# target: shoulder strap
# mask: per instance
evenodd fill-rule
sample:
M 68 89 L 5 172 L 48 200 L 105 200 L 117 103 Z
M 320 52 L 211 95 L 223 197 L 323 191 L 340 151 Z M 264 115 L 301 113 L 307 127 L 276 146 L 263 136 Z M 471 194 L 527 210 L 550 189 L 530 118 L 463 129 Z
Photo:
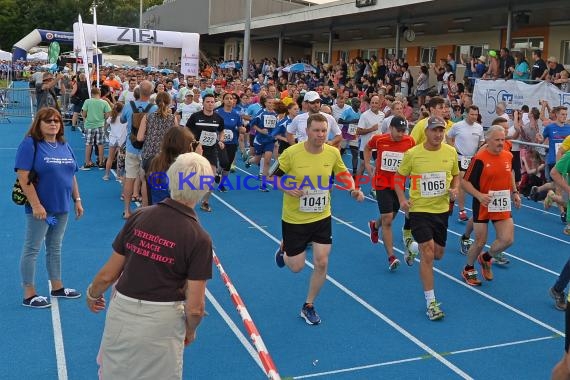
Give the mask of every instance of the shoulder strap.
M 34 169 L 35 162 L 37 149 L 37 140 L 32 137 L 34 148 L 33 158 L 31 170 L 30 171 Z
M 143 112 L 146 113 L 148 113 L 152 107 L 154 105 L 150 103 L 148 103 Z
M 139 111 L 134 101 L 130 100 L 132 101 L 129 102 L 132 109 L 133 113 L 138 113 Z

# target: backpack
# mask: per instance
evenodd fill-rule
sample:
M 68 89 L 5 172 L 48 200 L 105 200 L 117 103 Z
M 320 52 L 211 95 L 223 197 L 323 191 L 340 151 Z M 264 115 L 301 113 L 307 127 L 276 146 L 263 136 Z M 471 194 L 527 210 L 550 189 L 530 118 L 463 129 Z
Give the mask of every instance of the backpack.
M 130 105 L 133 111 L 132 120 L 131 132 L 129 136 L 129 139 L 132 145 L 136 149 L 142 149 L 144 141 L 138 141 L 137 138 L 138 130 L 140 126 L 142 120 L 145 115 L 149 112 L 153 105 L 149 103 L 142 112 L 138 109 L 134 101 L 130 101 Z

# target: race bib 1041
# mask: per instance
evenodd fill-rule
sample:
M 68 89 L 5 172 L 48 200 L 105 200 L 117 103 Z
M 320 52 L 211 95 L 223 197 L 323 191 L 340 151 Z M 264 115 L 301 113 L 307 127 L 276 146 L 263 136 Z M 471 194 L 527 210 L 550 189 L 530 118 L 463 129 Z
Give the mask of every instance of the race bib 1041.
M 318 213 L 324 211 L 328 203 L 329 199 L 329 192 L 325 190 L 315 189 L 313 190 L 308 190 L 306 194 L 300 197 L 299 211 L 304 212 Z

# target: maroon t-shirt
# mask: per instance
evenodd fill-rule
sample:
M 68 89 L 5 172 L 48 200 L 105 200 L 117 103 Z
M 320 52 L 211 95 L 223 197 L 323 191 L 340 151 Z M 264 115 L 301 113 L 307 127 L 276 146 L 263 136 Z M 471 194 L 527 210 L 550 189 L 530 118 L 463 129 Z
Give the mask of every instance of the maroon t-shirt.
M 168 198 L 156 205 L 139 209 L 129 218 L 113 242 L 113 249 L 118 253 L 125 256 L 125 266 L 116 286 L 117 290 L 124 295 L 138 299 L 158 302 L 185 301 L 186 280 L 206 280 L 212 278 L 212 242 L 208 233 L 202 228 L 193 209 Z

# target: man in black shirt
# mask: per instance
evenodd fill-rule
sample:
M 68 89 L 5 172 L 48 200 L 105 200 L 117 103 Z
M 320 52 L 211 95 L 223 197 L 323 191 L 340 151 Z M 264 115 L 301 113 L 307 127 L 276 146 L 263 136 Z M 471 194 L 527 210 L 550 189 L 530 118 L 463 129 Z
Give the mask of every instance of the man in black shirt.
M 514 70 L 515 66 L 515 61 L 510 52 L 508 48 L 501 48 L 500 53 L 500 77 L 506 79 L 512 79 L 512 71 L 510 70 L 511 66 Z
M 532 67 L 531 75 L 531 79 L 534 80 L 542 80 L 546 77 L 545 71 L 546 73 L 547 68 L 546 64 L 542 58 L 542 51 L 540 50 L 534 50 L 532 54 L 532 57 L 534 61 L 534 63 Z
M 214 112 L 215 104 L 215 98 L 213 94 L 206 94 L 203 98 L 203 110 L 192 114 L 188 120 L 186 125 L 194 135 L 197 141 L 199 141 L 203 150 L 203 155 L 211 164 L 213 172 L 217 174 L 218 154 L 218 149 L 224 149 L 223 137 L 224 123 L 223 118 Z M 210 184 L 210 190 L 205 194 L 200 207 L 204 211 L 211 212 L 211 208 L 208 201 L 214 184 Z

